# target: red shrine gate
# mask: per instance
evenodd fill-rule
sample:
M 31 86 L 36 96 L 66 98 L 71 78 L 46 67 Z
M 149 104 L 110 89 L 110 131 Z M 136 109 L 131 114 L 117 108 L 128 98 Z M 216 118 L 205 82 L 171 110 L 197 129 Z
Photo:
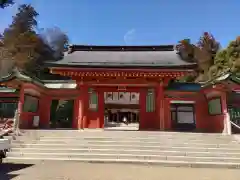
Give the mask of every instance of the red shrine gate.
M 77 88 L 79 95 L 75 101 L 74 110 L 74 117 L 73 128 L 104 128 L 106 124 L 106 118 L 108 119 L 113 110 L 118 112 L 111 116 L 112 119 L 115 116 L 117 122 L 121 121 L 122 116 L 126 115 L 129 116 L 134 113 L 139 123 L 139 129 L 154 129 L 158 130 L 171 129 L 170 101 L 165 98 L 164 92 L 170 81 L 181 77 L 193 72 L 196 64 L 184 61 L 179 53 L 174 50 L 174 46 L 170 45 L 164 46 L 82 46 L 74 45 L 69 48 L 69 52 L 62 60 L 55 62 L 50 62 L 48 65 L 52 73 L 70 77 L 77 82 Z M 113 92 L 112 95 L 117 94 L 117 98 L 114 103 L 106 103 L 106 92 Z M 139 102 L 131 103 L 131 93 L 136 94 Z M 122 98 L 125 98 L 126 103 L 123 102 Z
M 44 84 L 40 81 L 35 81 L 27 76 L 24 80 L 21 74 L 21 80 L 18 75 L 12 75 L 0 83 L 21 91 L 15 92 L 0 92 L 2 100 L 0 104 L 2 109 L 7 105 L 13 103 L 12 97 L 18 99 L 18 107 L 20 111 L 21 128 L 49 128 L 52 120 L 51 115 L 51 106 L 55 101 L 70 102 L 70 109 L 73 115 L 69 116 L 71 121 L 69 126 L 61 126 L 61 128 L 71 128 L 75 129 L 84 128 L 102 128 L 106 125 L 104 121 L 106 115 L 106 110 L 114 110 L 125 109 L 135 114 L 136 120 L 139 124 L 140 130 L 170 130 L 175 131 L 182 130 L 206 132 L 222 132 L 223 128 L 224 113 L 226 108 L 225 97 L 224 93 L 219 90 L 219 92 L 209 94 L 205 88 L 200 91 L 186 91 L 172 90 L 167 87 L 163 81 L 151 86 L 147 86 L 143 84 L 133 84 L 126 86 L 126 84 L 100 84 L 100 82 L 91 85 L 86 82 L 78 82 L 77 87 L 75 82 L 70 82 L 65 84 L 75 85 L 71 88 L 62 88 L 64 84 L 61 83 L 57 84 L 57 88 L 52 88 L 54 83 L 50 85 Z M 216 115 L 209 115 L 209 111 L 208 107 L 212 101 L 221 98 L 221 103 Z M 39 116 L 40 122 L 39 127 L 34 127 L 33 120 L 35 116 Z M 136 102 L 127 103 L 123 102 L 131 97 Z M 210 91 L 216 91 L 216 89 L 209 88 Z M 128 94 L 122 99 L 123 94 Z M 113 97 L 115 93 L 118 99 Z M 130 81 L 126 79 L 122 82 Z M 211 108 L 215 107 L 214 103 Z M 167 83 L 167 78 L 164 79 Z M 209 98 L 206 99 L 205 95 Z
M 56 87 L 46 85 L 46 82 L 29 77 L 17 71 L 2 79 L 0 84 L 20 90 L 16 93 L 10 93 L 0 94 L 4 97 L 11 96 L 18 98 L 18 109 L 20 110 L 21 128 L 33 128 L 33 121 L 35 116 L 39 116 L 40 121 L 39 128 L 51 128 L 52 116 L 51 110 L 56 101 L 55 109 L 61 109 L 62 105 L 68 103 L 71 112 L 64 120 L 72 120 L 66 127 L 66 123 L 61 128 L 71 128 L 75 129 L 86 128 L 103 128 L 111 124 L 119 125 L 124 115 L 134 123 L 139 123 L 139 130 L 185 130 L 207 132 L 221 132 L 223 129 L 223 121 L 225 114 L 226 104 L 224 98 L 224 92 L 213 94 L 206 100 L 206 93 L 204 89 L 196 91 L 176 89 L 177 88 L 169 89 L 172 80 L 174 80 L 194 71 L 195 64 L 186 62 L 182 60 L 180 55 L 173 50 L 173 46 L 118 47 L 78 46 L 74 46 L 72 51 L 61 60 L 47 64 L 52 73 L 70 77 L 74 82 L 70 88 L 65 88 L 63 84 L 59 83 Z M 222 110 L 218 115 L 214 114 L 214 117 L 209 115 L 208 104 L 211 98 L 221 97 L 223 103 L 220 106 Z M 63 117 L 59 116 L 54 118 L 58 120 Z
M 79 97 L 76 99 L 75 110 L 75 116 L 78 118 L 74 118 L 74 128 L 78 127 L 81 128 L 104 128 L 106 124 L 106 116 L 109 116 L 106 111 L 115 109 L 120 111 L 124 109 L 129 113 L 136 112 L 139 124 L 139 129 L 147 129 L 158 130 L 171 129 L 171 119 L 168 115 L 170 110 L 170 104 L 164 99 L 164 89 L 172 78 L 176 78 L 182 76 L 189 71 L 178 71 L 172 72 L 167 70 L 144 72 L 139 72 L 130 70 L 124 73 L 124 70 L 118 72 L 111 70 L 100 71 L 96 73 L 87 71 L 84 69 L 77 69 L 69 71 L 64 69 L 52 68 L 52 73 L 59 73 L 62 75 L 72 76 L 77 81 L 79 93 Z M 117 113 L 121 116 L 128 113 Z M 116 117 L 120 122 L 122 117 Z M 122 74 L 116 77 L 115 75 Z

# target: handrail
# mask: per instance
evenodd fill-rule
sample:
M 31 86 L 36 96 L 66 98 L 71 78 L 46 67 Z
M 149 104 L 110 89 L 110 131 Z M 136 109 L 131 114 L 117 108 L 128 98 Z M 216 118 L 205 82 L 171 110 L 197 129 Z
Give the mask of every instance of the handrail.
M 240 129 L 240 126 L 239 126 L 233 122 L 231 121 L 229 122 L 237 128 Z
M 15 113 L 14 121 L 12 129 L 13 129 L 13 132 L 15 136 L 17 136 L 21 135 L 19 127 L 20 118 L 20 114 L 18 110 L 16 110 Z

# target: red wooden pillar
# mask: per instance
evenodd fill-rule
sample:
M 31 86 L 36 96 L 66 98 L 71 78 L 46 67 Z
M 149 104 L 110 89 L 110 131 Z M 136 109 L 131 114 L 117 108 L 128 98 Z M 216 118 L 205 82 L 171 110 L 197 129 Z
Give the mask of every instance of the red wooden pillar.
M 170 101 L 164 98 L 164 126 L 165 130 L 171 130 L 172 128 L 171 116 L 170 107 Z
M 80 129 L 87 128 L 88 124 L 87 123 L 87 116 L 89 100 L 88 87 L 85 85 L 80 85 L 80 95 L 78 99 L 78 103 L 77 101 L 76 106 L 78 106 L 78 128 Z
M 227 105 L 227 97 L 226 92 L 222 92 L 221 98 L 222 106 L 223 113 L 226 114 L 228 112 Z
M 140 89 L 139 103 L 140 107 L 139 118 L 139 130 L 145 130 L 148 125 L 146 119 L 149 119 L 147 118 L 146 107 L 146 89 L 142 88 L 143 89 Z
M 98 120 L 97 118 L 98 122 L 98 128 L 104 128 L 104 114 L 105 110 L 104 103 L 104 90 L 100 88 L 98 90 L 97 88 L 98 96 Z
M 51 97 L 47 96 L 49 95 L 42 94 L 40 97 L 39 106 L 39 110 L 40 126 L 42 128 L 49 128 L 50 123 L 48 122 L 50 122 L 51 106 Z
M 231 125 L 228 113 L 227 100 L 227 96 L 226 92 L 222 92 L 221 95 L 221 100 L 223 116 L 223 120 L 221 121 L 220 122 L 219 128 L 218 132 L 223 132 L 225 130 L 224 134 L 225 133 L 229 135 L 231 134 Z
M 24 97 L 24 87 L 22 84 L 20 90 L 19 95 L 18 108 L 19 120 L 19 124 L 20 128 L 28 128 L 28 122 L 24 121 L 23 116 L 22 112 L 23 113 Z
M 79 109 L 80 111 L 79 105 L 80 97 L 77 97 L 74 101 L 74 110 L 73 119 L 72 128 L 75 129 L 79 129 L 78 125 L 79 113 Z
M 162 81 L 158 86 L 157 89 L 157 94 L 156 92 L 157 97 L 156 100 L 157 98 L 156 108 L 157 112 L 157 116 L 159 120 L 160 130 L 164 130 L 165 126 L 164 115 L 164 103 L 165 105 L 164 100 L 164 86 Z

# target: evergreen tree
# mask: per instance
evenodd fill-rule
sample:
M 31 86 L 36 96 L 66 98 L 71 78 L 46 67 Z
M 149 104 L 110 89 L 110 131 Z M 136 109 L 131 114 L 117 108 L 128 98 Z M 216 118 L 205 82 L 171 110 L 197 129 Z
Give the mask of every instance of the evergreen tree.
M 13 21 L 11 25 L 7 28 L 5 30 L 3 34 L 3 43 L 5 47 L 9 52 L 9 54 L 11 54 L 14 65 L 24 70 L 26 66 L 36 60 L 39 56 L 38 50 L 43 44 L 43 43 L 34 30 L 34 29 L 37 25 L 36 17 L 39 15 L 31 5 L 24 5 L 26 4 L 22 5 L 18 8 L 18 13 L 13 17 Z
M 233 73 L 238 73 L 240 70 L 240 37 L 239 37 L 235 40 L 230 42 L 226 49 L 219 51 L 214 59 L 214 63 L 212 67 L 210 68 L 209 73 L 209 78 L 212 79 L 222 75 L 223 74 L 230 72 Z
M 9 52 L 5 47 L 3 41 L 3 37 L 4 36 L 0 35 L 0 77 L 7 75 L 12 68 L 13 67 L 12 58 L 11 54 Z
M 197 75 L 194 75 L 191 77 L 184 78 L 185 81 L 195 79 L 196 82 L 206 81 L 209 79 L 208 75 L 209 69 L 214 63 L 214 59 L 216 55 L 220 48 L 220 45 L 210 33 L 205 32 L 200 38 L 197 44 L 192 44 L 191 45 L 190 40 L 187 39 L 180 41 L 178 48 L 180 54 L 183 59 L 188 61 L 189 62 L 196 62 L 198 67 L 196 68 Z
M 5 55 L 0 58 L 0 68 L 1 72 L 9 72 L 14 66 L 40 78 L 50 77 L 50 79 L 54 76 L 49 73 L 44 66 L 44 61 L 54 60 L 58 60 L 63 57 L 63 53 L 68 42 L 68 37 L 58 28 L 54 28 L 48 29 L 43 33 L 36 33 L 35 29 L 37 29 L 37 23 L 36 18 L 38 14 L 32 6 L 24 4 L 19 7 L 17 14 L 13 17 L 13 21 L 11 25 L 4 30 L 3 36 L 0 36 L 0 52 Z M 0 72 L 0 77 L 2 74 Z
M 203 60 L 199 62 L 199 66 L 204 70 L 208 71 L 210 67 L 211 66 L 213 65 L 216 54 L 220 49 L 220 43 L 216 41 L 212 34 L 205 32 L 200 38 L 198 42 L 197 43 L 197 47 L 198 47 L 202 50 L 203 54 L 204 52 L 208 54 L 209 59 L 200 59 Z

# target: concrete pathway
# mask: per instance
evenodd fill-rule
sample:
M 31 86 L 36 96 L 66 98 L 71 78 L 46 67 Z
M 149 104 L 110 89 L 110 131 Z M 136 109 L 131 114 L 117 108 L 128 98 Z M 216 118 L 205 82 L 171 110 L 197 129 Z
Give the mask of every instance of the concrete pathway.
M 23 163 L 19 161 L 12 164 L 4 164 L 0 165 L 0 180 L 67 180 L 239 180 L 240 176 L 240 171 L 232 169 L 206 169 L 180 168 L 169 167 L 153 166 L 139 165 L 113 164 L 93 164 L 74 162 L 59 162 L 55 161 L 36 162 L 30 161 Z

